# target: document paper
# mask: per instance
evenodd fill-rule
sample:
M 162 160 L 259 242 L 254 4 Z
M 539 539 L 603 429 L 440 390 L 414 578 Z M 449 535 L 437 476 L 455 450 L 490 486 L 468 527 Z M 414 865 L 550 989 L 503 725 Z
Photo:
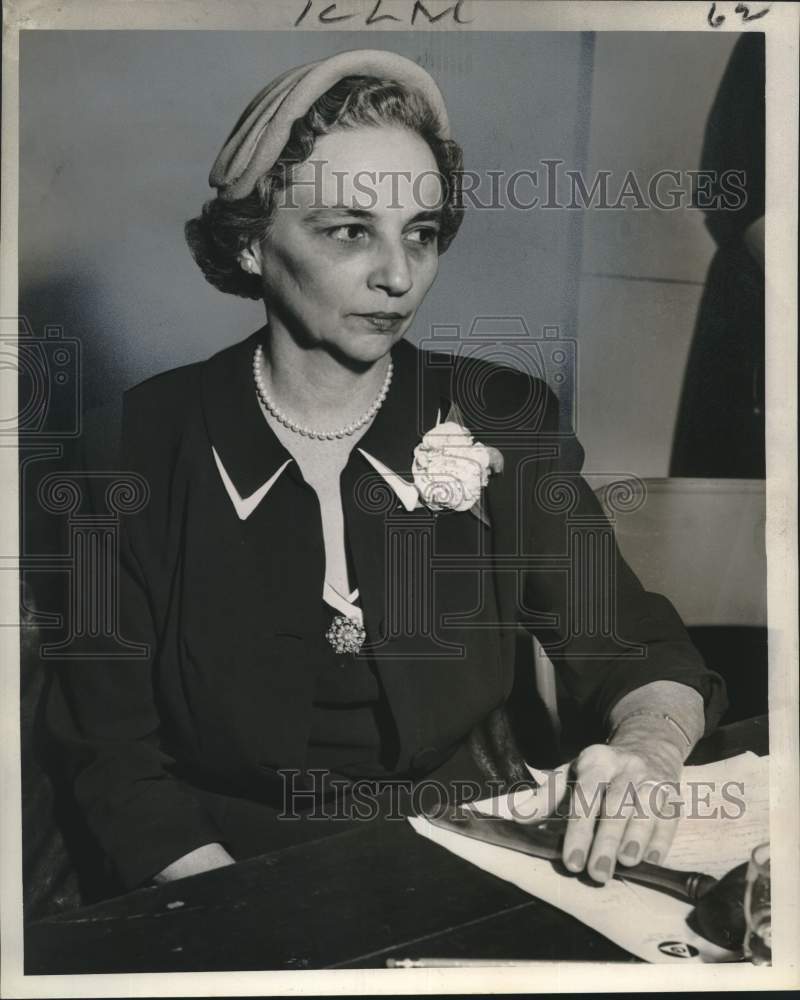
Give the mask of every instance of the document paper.
M 535 858 L 434 826 L 422 817 L 409 819 L 417 832 L 482 869 L 567 912 L 639 958 L 652 963 L 701 963 L 737 961 L 741 955 L 718 947 L 692 931 L 685 921 L 694 907 L 664 893 L 616 879 L 604 886 L 593 886 L 556 870 L 550 861 Z M 671 868 L 704 872 L 718 878 L 748 859 L 753 847 L 769 839 L 769 759 L 749 752 L 711 765 L 684 768 L 682 779 L 684 810 L 670 853 L 664 863 Z M 495 815 L 512 816 L 508 796 L 475 804 L 477 808 Z M 540 789 L 517 793 L 531 798 L 541 794 Z M 518 816 L 525 811 L 519 798 L 513 804 Z M 542 781 L 548 774 L 530 769 L 535 779 Z

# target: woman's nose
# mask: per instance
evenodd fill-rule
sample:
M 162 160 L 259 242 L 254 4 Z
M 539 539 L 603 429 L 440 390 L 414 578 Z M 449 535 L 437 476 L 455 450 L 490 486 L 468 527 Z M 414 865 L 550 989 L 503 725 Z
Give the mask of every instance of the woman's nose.
M 369 281 L 370 287 L 381 290 L 393 296 L 399 296 L 408 292 L 412 288 L 413 280 L 405 248 L 400 245 L 386 245 L 381 249 L 379 258 L 372 270 Z

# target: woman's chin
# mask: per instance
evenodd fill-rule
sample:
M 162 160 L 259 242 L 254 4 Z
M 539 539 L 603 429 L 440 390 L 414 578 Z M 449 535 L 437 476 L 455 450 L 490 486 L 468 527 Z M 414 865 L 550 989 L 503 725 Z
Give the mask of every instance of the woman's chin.
M 375 363 L 388 354 L 396 342 L 402 339 L 403 333 L 399 334 L 378 334 L 363 336 L 354 341 L 336 345 L 335 354 L 342 360 L 358 366 L 369 366 Z

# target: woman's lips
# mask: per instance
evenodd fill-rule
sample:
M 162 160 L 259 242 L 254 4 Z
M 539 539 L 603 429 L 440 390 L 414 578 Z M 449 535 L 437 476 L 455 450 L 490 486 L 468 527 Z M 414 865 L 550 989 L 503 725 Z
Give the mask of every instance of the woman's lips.
M 389 332 L 395 330 L 400 327 L 407 317 L 408 314 L 389 313 L 371 313 L 367 314 L 354 314 L 368 324 L 372 328 L 385 332 Z

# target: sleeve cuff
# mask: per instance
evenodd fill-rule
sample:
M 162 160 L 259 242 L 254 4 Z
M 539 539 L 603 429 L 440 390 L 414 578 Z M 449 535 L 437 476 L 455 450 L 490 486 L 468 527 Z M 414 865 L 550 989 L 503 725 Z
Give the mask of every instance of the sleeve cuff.
M 630 692 L 619 700 L 609 712 L 609 727 L 612 732 L 628 718 L 635 716 L 641 717 L 645 713 L 669 717 L 684 735 L 689 744 L 689 750 L 697 743 L 705 731 L 705 718 L 704 703 L 700 693 L 688 685 L 666 680 L 652 682 Z
M 222 835 L 210 821 L 203 824 L 193 824 L 190 828 L 176 829 L 165 835 L 163 830 L 153 833 L 134 850 L 129 844 L 124 854 L 118 854 L 115 859 L 117 871 L 125 887 L 130 890 L 143 886 L 170 864 L 194 850 L 207 844 L 222 841 Z
M 664 688 L 655 686 L 668 681 L 671 688 L 679 693 L 681 687 L 688 688 L 698 693 L 702 699 L 704 708 L 704 726 L 697 738 L 707 736 L 714 732 L 728 707 L 725 683 L 720 675 L 710 670 L 698 670 L 691 665 L 681 669 L 676 665 L 672 670 L 660 669 L 655 677 L 640 669 L 628 670 L 625 678 L 619 677 L 619 667 L 610 680 L 613 694 L 603 706 L 602 715 L 606 727 L 613 726 L 615 719 L 620 720 L 619 707 L 624 700 L 627 713 L 645 707 L 657 712 L 662 711 L 672 716 L 683 725 L 684 710 L 674 705 L 671 697 L 664 698 Z M 654 689 L 659 698 L 657 702 L 650 700 Z M 636 692 L 636 703 L 632 700 Z M 695 736 L 694 730 L 688 735 Z
M 224 834 L 209 814 L 192 795 L 190 789 L 173 778 L 143 783 L 136 797 L 103 803 L 102 813 L 88 814 L 89 824 L 104 851 L 111 861 L 126 889 L 131 890 L 142 886 L 173 862 L 206 843 L 224 843 Z

